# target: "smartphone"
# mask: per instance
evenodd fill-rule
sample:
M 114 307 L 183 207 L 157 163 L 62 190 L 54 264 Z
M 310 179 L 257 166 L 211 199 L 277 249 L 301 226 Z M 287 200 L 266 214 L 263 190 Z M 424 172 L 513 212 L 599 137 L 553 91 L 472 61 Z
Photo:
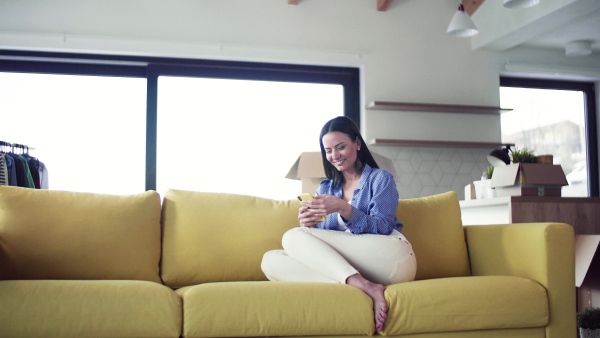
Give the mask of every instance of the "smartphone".
M 303 193 L 298 195 L 298 199 L 301 201 L 313 200 L 314 198 L 314 196 L 312 194 L 308 193 Z
M 308 193 L 303 193 L 298 195 L 298 199 L 301 201 L 313 200 L 314 198 L 314 196 L 312 194 Z M 319 221 L 324 221 L 325 219 L 324 215 Z

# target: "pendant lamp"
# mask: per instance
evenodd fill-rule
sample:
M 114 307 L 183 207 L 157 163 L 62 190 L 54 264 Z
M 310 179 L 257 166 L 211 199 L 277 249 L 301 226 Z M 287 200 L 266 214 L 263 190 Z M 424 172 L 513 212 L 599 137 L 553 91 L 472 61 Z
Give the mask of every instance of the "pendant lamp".
M 470 37 L 479 33 L 474 23 L 469 15 L 465 12 L 464 7 L 461 2 L 459 6 L 457 11 L 454 15 L 447 29 L 446 33 L 451 36 L 458 37 Z
M 503 0 L 503 6 L 507 8 L 515 9 L 526 8 L 532 7 L 540 3 L 540 0 Z

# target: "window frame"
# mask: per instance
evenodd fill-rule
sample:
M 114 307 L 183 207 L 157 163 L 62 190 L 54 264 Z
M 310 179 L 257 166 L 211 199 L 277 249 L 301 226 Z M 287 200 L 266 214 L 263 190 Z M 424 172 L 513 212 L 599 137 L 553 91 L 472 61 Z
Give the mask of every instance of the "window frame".
M 76 75 L 134 77 L 147 78 L 146 117 L 146 145 L 145 190 L 156 190 L 157 142 L 157 110 L 158 76 L 180 76 L 248 80 L 288 82 L 298 82 L 328 84 L 338 84 L 344 86 L 344 115 L 350 118 L 360 127 L 360 69 L 354 67 L 322 66 L 259 62 L 211 60 L 183 58 L 138 56 L 26 51 L 0 50 L 0 72 L 9 72 Z
M 598 159 L 597 115 L 596 106 L 595 84 L 592 82 L 580 82 L 574 81 L 552 80 L 511 77 L 500 77 L 500 87 L 512 87 L 536 89 L 564 90 L 581 91 L 584 93 L 584 116 L 586 131 L 587 155 L 588 165 L 587 169 L 588 181 L 588 189 L 590 197 L 598 197 L 600 189 L 599 184 Z

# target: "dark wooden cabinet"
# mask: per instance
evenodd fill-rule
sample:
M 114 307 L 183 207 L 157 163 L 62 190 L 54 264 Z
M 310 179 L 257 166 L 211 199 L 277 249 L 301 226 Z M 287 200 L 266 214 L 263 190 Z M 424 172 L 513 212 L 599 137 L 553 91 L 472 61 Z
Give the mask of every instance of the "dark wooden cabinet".
M 508 196 L 487 199 L 460 201 L 464 225 L 472 224 L 476 225 L 539 222 L 559 222 L 573 225 L 576 235 L 585 234 L 600 234 L 600 198 L 596 197 L 587 198 L 569 197 L 534 197 Z

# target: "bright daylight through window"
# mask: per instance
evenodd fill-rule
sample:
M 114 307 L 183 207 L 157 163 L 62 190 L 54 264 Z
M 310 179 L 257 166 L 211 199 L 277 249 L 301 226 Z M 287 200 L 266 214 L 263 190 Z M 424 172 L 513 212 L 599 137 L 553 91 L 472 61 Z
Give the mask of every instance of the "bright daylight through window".
M 134 194 L 144 191 L 145 163 L 146 79 L 136 78 L 7 73 L 0 73 L 0 109 L 2 113 L 0 125 L 0 141 L 23 144 L 36 149 L 29 152 L 48 167 L 49 189 L 116 194 Z
M 301 189 L 300 181 L 284 178 L 302 151 L 320 151 L 318 137 L 323 123 L 336 116 L 344 115 L 343 85 L 284 82 L 237 80 L 160 76 L 158 80 L 157 191 L 162 194 L 169 188 L 210 192 L 223 192 L 286 200 L 295 198 Z
M 534 151 L 536 155 L 551 154 L 554 159 L 554 164 L 560 164 L 565 172 L 569 185 L 562 188 L 562 196 L 589 196 L 588 187 L 587 166 L 588 160 L 586 155 L 587 151 L 586 141 L 584 96 L 581 91 L 540 89 L 509 87 L 500 87 L 501 107 L 512 108 L 512 112 L 503 113 L 501 117 L 502 143 L 514 143 L 518 149 L 526 148 Z

